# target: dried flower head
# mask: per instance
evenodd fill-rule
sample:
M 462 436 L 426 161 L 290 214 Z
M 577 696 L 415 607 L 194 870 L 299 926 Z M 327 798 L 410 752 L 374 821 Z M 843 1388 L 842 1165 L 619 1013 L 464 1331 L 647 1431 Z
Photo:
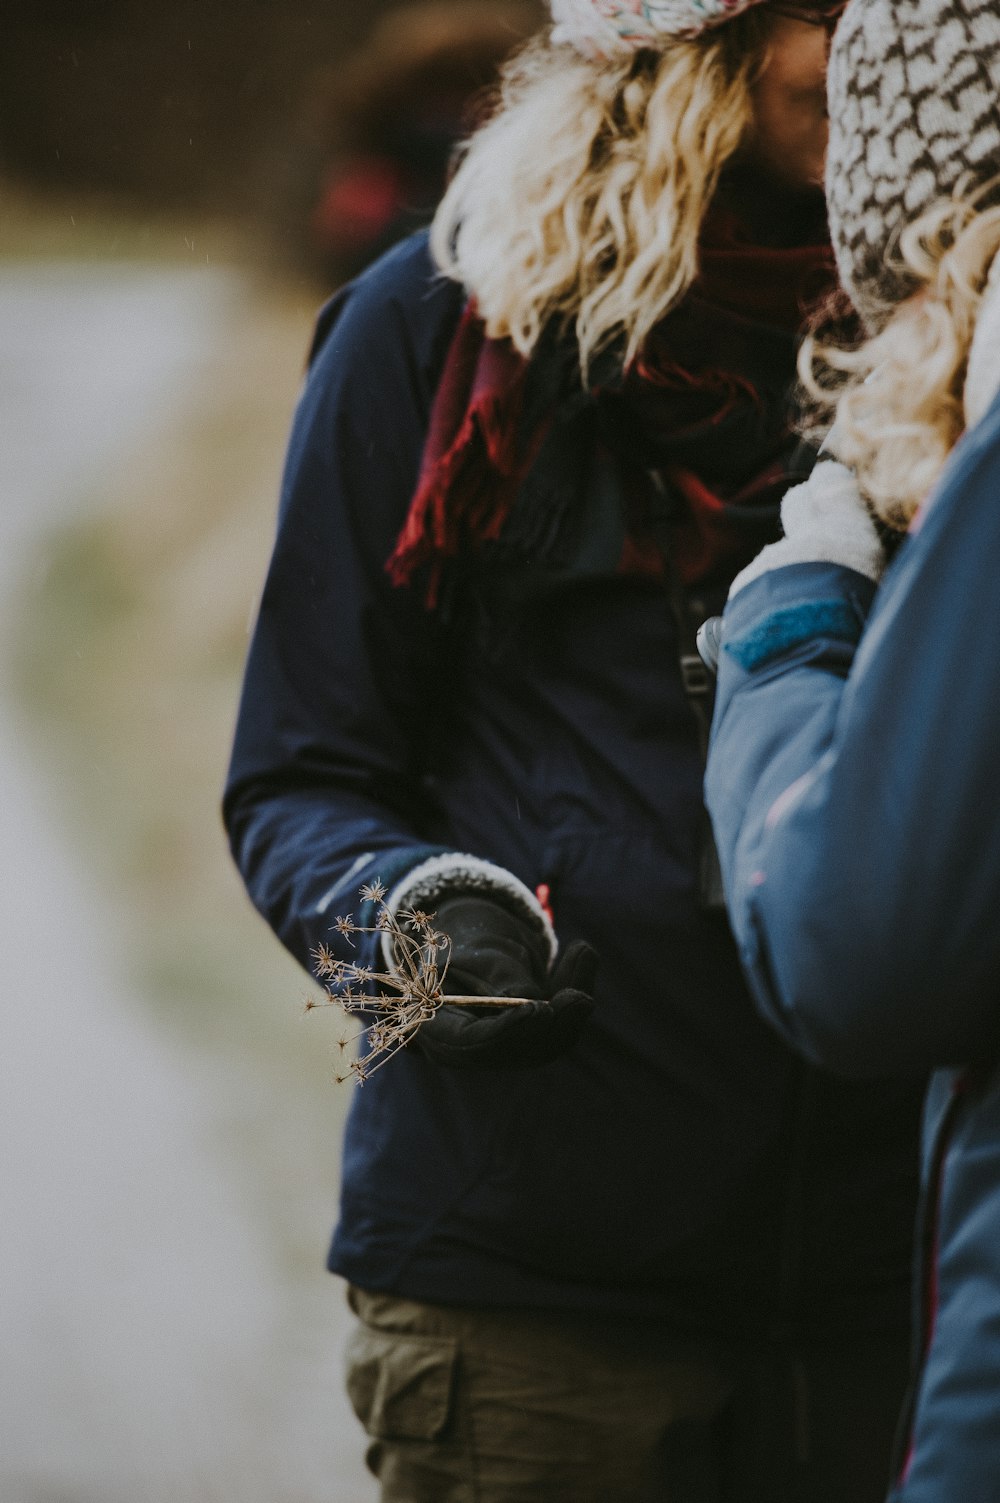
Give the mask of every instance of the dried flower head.
M 335 919 L 334 928 L 338 934 L 347 939 L 348 943 L 353 944 L 352 935 L 357 932 L 364 932 L 363 930 L 359 930 L 358 926 L 354 924 L 352 915 L 348 914 L 347 916 L 340 916 Z
M 433 927 L 434 915 L 415 908 L 395 914 L 384 905 L 385 886 L 379 880 L 360 889 L 361 899 L 379 904 L 373 925 L 357 925 L 351 915 L 336 918 L 332 929 L 353 947 L 355 935 L 379 935 L 379 953 L 388 934 L 394 969 L 385 971 L 339 959 L 328 945 L 320 943 L 313 952 L 315 974 L 324 984 L 325 996 L 306 1002 L 307 1012 L 319 1006 L 336 1005 L 349 1015 L 367 1014 L 372 1020 L 357 1033 L 339 1040 L 339 1050 L 345 1055 L 350 1045 L 363 1040 L 344 1072 L 335 1076 L 339 1083 L 353 1076 L 360 1084 L 411 1041 L 421 1025 L 428 1021 L 442 1004 L 486 1007 L 520 1005 L 529 999 L 445 995 L 443 988 L 451 953 L 451 938 Z

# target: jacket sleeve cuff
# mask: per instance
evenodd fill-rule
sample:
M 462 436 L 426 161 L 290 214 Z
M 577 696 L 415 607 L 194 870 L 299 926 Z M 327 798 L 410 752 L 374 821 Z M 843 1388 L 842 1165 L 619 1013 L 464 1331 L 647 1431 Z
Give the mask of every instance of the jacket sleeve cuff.
M 806 645 L 823 641 L 855 647 L 864 630 L 876 589 L 875 581 L 852 568 L 828 562 L 813 561 L 788 565 L 777 571 L 759 576 L 728 602 L 724 618 L 721 650 L 746 673 L 754 672 Z
M 558 942 L 550 919 L 535 894 L 511 872 L 489 861 L 469 854 L 446 852 L 431 857 L 410 870 L 391 890 L 385 900 L 386 907 L 395 915 L 407 910 L 433 911 L 446 896 L 469 893 L 488 898 L 520 916 L 536 927 L 548 950 L 549 964 L 553 963 L 558 952 Z M 383 954 L 390 967 L 389 936 L 383 937 Z

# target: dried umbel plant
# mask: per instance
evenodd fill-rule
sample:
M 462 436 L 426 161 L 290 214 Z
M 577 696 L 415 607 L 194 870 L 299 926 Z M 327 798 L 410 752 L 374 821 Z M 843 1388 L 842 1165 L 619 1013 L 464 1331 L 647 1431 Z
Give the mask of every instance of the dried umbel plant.
M 487 1007 L 527 1005 L 532 999 L 444 994 L 443 988 L 451 952 L 451 938 L 434 927 L 434 915 L 413 908 L 394 913 L 384 904 L 386 889 L 380 881 L 360 888 L 361 900 L 377 905 L 374 925 L 357 925 L 350 914 L 337 918 L 331 928 L 353 946 L 354 935 L 375 934 L 388 937 L 385 947 L 394 957 L 394 970 L 382 971 L 336 958 L 328 945 L 320 944 L 313 952 L 316 977 L 324 984 L 325 997 L 308 999 L 305 1011 L 331 1005 L 340 1006 L 349 1016 L 366 1015 L 373 1019 L 356 1033 L 339 1039 L 339 1050 L 348 1063 L 336 1077 L 338 1084 L 354 1076 L 360 1084 L 411 1041 L 422 1024 L 432 1018 L 441 1005 Z M 357 1040 L 364 1040 L 356 1055 L 349 1057 L 347 1051 Z

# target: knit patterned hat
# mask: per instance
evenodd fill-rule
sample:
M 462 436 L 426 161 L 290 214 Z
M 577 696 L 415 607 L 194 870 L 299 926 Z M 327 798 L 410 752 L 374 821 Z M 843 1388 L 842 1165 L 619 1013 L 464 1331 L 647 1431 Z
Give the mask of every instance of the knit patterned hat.
M 624 56 L 643 48 L 661 48 L 665 40 L 692 37 L 711 27 L 722 23 L 763 0 L 551 0 L 554 42 L 571 44 L 587 56 L 607 59 Z
M 1000 174 L 1000 5 L 997 0 L 851 0 L 834 37 L 828 74 L 830 137 L 826 174 L 831 233 L 842 281 L 866 323 L 876 329 L 911 288 L 904 276 L 885 266 L 898 231 L 938 200 L 950 194 L 966 173 L 972 186 Z

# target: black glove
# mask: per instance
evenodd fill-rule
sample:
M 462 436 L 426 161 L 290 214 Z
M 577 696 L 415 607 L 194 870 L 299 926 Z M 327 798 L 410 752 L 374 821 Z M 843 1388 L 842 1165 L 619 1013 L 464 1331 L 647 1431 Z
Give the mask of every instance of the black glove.
M 454 995 L 510 996 L 538 998 L 530 1004 L 503 1009 L 441 1006 L 433 1018 L 419 1028 L 414 1043 L 430 1061 L 451 1068 L 489 1069 L 544 1065 L 570 1049 L 593 1012 L 592 990 L 597 966 L 596 952 L 582 940 L 570 945 L 547 974 L 548 950 L 540 930 L 499 903 L 474 894 L 448 898 L 438 906 L 434 922 L 452 941 L 451 956 L 445 980 L 445 991 Z

